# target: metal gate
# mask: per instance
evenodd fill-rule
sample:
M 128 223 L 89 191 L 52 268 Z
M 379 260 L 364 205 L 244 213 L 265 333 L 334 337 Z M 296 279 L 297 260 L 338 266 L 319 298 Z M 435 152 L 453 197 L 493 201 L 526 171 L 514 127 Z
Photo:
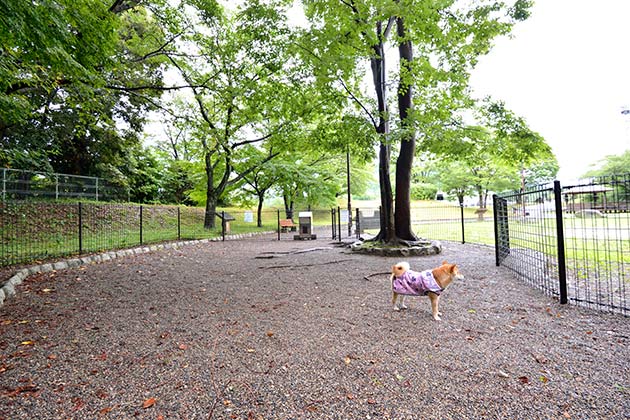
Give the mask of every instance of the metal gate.
M 493 195 L 494 207 L 494 216 L 496 259 L 496 265 L 499 266 L 510 253 L 510 239 L 509 230 L 508 207 L 508 203 L 506 199 Z

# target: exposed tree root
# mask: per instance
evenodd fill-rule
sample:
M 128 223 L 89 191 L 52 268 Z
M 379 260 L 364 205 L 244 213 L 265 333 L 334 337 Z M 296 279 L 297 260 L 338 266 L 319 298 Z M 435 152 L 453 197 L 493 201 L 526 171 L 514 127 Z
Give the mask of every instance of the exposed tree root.
M 364 278 L 366 281 L 370 281 L 370 277 L 376 276 L 379 275 L 389 275 L 392 273 L 390 272 L 377 272 L 379 273 L 374 273 L 366 275 Z
M 306 264 L 299 264 L 299 267 L 307 267 L 325 265 L 335 264 L 344 262 L 351 261 L 351 259 L 344 259 L 340 260 L 332 261 L 322 263 Z M 261 266 L 257 268 L 264 269 L 269 269 L 290 268 L 296 268 L 296 264 L 285 264 L 287 265 L 265 266 Z
M 266 255 L 261 255 L 254 257 L 257 259 L 269 259 L 273 258 L 277 255 L 290 255 L 306 253 L 316 251 L 334 249 L 331 247 L 317 247 L 313 248 L 306 249 L 293 251 L 281 251 L 277 252 L 269 251 L 261 253 Z

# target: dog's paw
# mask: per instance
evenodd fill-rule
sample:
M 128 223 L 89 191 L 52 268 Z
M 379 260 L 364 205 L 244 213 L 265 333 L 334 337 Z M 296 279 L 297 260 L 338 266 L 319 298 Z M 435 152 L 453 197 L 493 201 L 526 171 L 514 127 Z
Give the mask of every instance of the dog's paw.
M 400 311 L 400 308 L 398 306 L 394 306 L 393 309 L 395 311 Z
M 403 303 L 400 307 L 400 309 L 406 310 L 407 308 L 408 310 L 408 306 L 404 305 Z
M 436 314 L 433 316 L 434 320 L 439 321 L 441 321 L 441 317 L 439 316 L 442 314 L 437 313 L 439 314 Z

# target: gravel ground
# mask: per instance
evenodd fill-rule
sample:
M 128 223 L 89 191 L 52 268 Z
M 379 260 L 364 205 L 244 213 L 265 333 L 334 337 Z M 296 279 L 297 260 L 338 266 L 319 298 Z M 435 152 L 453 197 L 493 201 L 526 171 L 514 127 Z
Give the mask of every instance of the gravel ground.
M 630 318 L 562 305 L 515 279 L 509 271 L 495 267 L 492 249 L 480 246 L 445 243 L 442 256 L 408 258 L 414 270 L 434 267 L 444 259 L 458 263 L 466 279 L 454 283 L 441 297 L 442 322 L 432 321 L 428 298 L 410 298 L 409 309 L 398 313 L 391 309 L 387 270 L 399 259 L 358 255 L 321 240 L 310 242 L 266 239 L 190 245 L 29 277 L 0 309 L 0 419 L 554 419 L 630 419 Z

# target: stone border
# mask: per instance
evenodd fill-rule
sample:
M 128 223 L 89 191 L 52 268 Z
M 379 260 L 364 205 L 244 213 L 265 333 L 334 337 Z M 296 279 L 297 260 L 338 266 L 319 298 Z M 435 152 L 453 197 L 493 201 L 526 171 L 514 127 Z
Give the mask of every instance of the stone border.
M 16 295 L 16 286 L 20 285 L 29 276 L 40 273 L 44 273 L 56 270 L 62 270 L 90 264 L 98 263 L 129 256 L 138 255 L 165 249 L 176 249 L 186 245 L 190 245 L 214 242 L 222 242 L 222 237 L 215 237 L 206 239 L 172 242 L 138 247 L 134 248 L 112 251 L 81 257 L 77 257 L 52 263 L 46 263 L 22 269 L 16 272 L 13 276 L 8 279 L 0 289 L 0 308 L 6 300 Z M 274 231 L 232 235 L 226 235 L 224 240 L 234 240 L 248 238 L 261 235 L 275 233 Z
M 350 245 L 351 251 L 359 253 L 373 255 L 383 256 L 387 257 L 396 256 L 408 257 L 409 256 L 421 256 L 436 255 L 442 253 L 442 244 L 438 241 L 432 241 L 425 245 L 421 245 L 395 248 L 383 246 L 384 247 L 374 247 L 364 248 L 360 246 L 364 243 L 359 241 Z

